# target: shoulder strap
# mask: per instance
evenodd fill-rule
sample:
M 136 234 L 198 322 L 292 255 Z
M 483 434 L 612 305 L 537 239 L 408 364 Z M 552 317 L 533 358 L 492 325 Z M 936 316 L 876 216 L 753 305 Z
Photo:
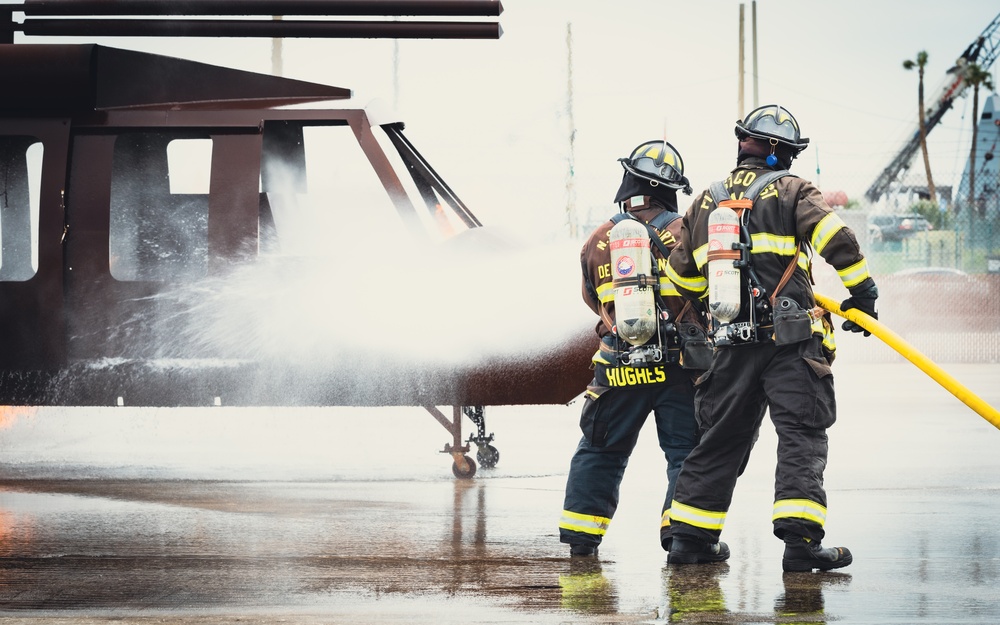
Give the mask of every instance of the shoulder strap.
M 751 208 L 758 195 L 768 186 L 781 178 L 795 175 L 786 170 L 773 170 L 758 176 L 744 192 L 744 197 L 740 200 L 732 200 L 722 181 L 716 181 L 710 185 L 709 190 L 717 205 L 724 205 L 723 202 L 727 202 L 737 209 Z M 801 242 L 797 242 L 793 257 L 782 276 L 770 300 L 773 307 L 779 293 L 790 279 L 797 265 Z
M 653 218 L 649 223 L 659 231 L 663 231 L 670 223 L 681 217 L 677 212 L 665 210 Z
M 680 215 L 673 212 L 665 211 L 657 216 L 648 224 L 644 224 L 648 230 L 651 241 L 658 249 L 665 259 L 669 257 L 670 251 L 660 238 L 659 233 L 665 229 L 667 225 L 680 218 Z
M 788 176 L 795 176 L 787 170 L 770 171 L 756 178 L 747 189 L 743 196 L 752 200 L 756 200 L 759 193 L 770 184 L 781 178 Z
M 760 192 L 769 185 L 781 178 L 788 176 L 795 176 L 787 170 L 777 170 L 773 171 L 769 171 L 757 177 L 744 193 L 744 199 L 755 201 Z M 709 191 L 713 199 L 717 205 L 724 201 L 729 201 L 731 198 L 722 181 L 715 181 L 709 187 Z
M 715 181 L 709 187 L 709 191 L 717 206 L 722 202 L 730 199 L 730 195 L 726 190 L 722 181 Z
M 651 240 L 657 247 L 661 254 L 665 259 L 669 257 L 670 251 L 663 242 L 659 235 L 669 224 L 676 220 L 681 218 L 680 214 L 669 211 L 664 211 L 652 219 L 647 226 Z
M 745 196 L 755 200 L 758 194 L 769 185 L 781 178 L 788 176 L 795 176 L 786 170 L 777 170 L 768 172 L 760 176 L 746 189 Z M 797 241 L 796 246 L 791 260 L 784 272 L 774 291 L 769 298 L 773 309 L 779 294 L 790 279 L 797 265 L 801 247 L 801 241 Z

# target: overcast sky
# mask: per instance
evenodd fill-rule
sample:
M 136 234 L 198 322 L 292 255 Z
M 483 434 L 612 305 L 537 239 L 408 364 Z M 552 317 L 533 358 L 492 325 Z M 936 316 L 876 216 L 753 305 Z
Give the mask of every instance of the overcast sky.
M 582 220 L 614 210 L 611 200 L 622 175 L 617 159 L 645 140 L 665 137 L 680 150 L 696 191 L 728 173 L 735 155 L 734 121 L 738 118 L 738 0 L 622 0 L 503 0 L 502 38 L 482 41 L 426 40 L 286 40 L 282 46 L 283 75 L 351 88 L 360 106 L 376 100 L 395 107 L 414 142 L 483 222 L 558 231 L 564 227 L 567 204 L 575 204 Z M 819 183 L 824 190 L 845 190 L 852 197 L 860 197 L 916 127 L 917 73 L 902 69 L 903 60 L 927 50 L 927 99 L 933 98 L 956 58 L 997 16 L 1000 4 L 982 0 L 839 0 L 757 0 L 757 31 L 759 104 L 780 103 L 796 116 L 811 147 L 794 163 L 793 172 Z M 271 72 L 271 40 L 107 40 L 99 43 L 154 51 L 261 72 Z M 954 183 L 967 158 L 972 120 L 970 90 L 931 135 L 931 154 L 938 185 Z M 753 107 L 751 2 L 746 1 L 745 113 Z M 571 109 L 575 133 L 573 179 L 569 179 Z M 572 51 L 572 84 L 567 78 Z M 398 50 L 398 74 L 392 71 Z

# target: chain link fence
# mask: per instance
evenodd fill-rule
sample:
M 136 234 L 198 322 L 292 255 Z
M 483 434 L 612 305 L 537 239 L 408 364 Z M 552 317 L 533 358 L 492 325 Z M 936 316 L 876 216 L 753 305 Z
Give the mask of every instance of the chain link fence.
M 877 202 L 870 202 L 860 190 L 856 198 L 823 190 L 832 203 L 845 200 L 837 209 L 859 239 L 880 290 L 879 320 L 926 356 L 939 363 L 1000 363 L 1000 195 L 995 167 L 976 177 L 977 199 L 970 203 L 967 178 L 962 176 L 960 184 L 937 186 L 937 203 L 930 202 L 922 167 L 913 167 Z M 902 357 L 882 342 L 841 331 L 838 335 L 838 359 L 882 362 L 901 361 Z M 821 261 L 815 263 L 817 290 L 840 301 L 847 294 L 834 272 Z M 949 177 L 935 172 L 944 181 Z

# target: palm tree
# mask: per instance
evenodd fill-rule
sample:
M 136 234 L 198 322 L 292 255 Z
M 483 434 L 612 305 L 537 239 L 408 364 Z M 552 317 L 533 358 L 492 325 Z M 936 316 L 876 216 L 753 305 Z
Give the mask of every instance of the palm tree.
M 907 59 L 903 63 L 903 69 L 909 70 L 918 67 L 919 83 L 918 94 L 920 143 L 922 151 L 928 187 L 929 198 L 932 203 L 937 204 L 936 192 L 932 177 L 926 139 L 926 129 L 924 95 L 924 68 L 928 61 L 928 55 L 926 51 L 921 51 L 917 53 L 916 61 Z
M 969 185 L 969 201 L 971 208 L 976 206 L 975 188 L 976 156 L 976 147 L 978 135 L 978 100 L 980 85 L 992 91 L 994 87 L 990 73 L 977 64 L 973 63 L 966 67 L 964 74 L 965 84 L 973 86 L 973 122 L 972 145 L 970 154 Z

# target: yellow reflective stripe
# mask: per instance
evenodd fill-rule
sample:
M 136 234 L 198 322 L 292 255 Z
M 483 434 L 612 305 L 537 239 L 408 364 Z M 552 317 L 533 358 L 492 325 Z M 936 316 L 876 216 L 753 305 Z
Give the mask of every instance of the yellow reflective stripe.
M 811 324 L 812 332 L 815 334 L 826 335 L 826 327 L 821 316 L 813 320 Z
M 780 236 L 767 233 L 759 233 L 751 235 L 752 243 L 752 253 L 756 254 L 771 253 L 780 256 L 789 256 L 793 255 L 797 246 L 794 237 Z M 800 251 L 797 261 L 798 266 L 804 271 L 808 273 L 810 260 L 808 255 L 805 251 Z
M 803 519 L 815 522 L 822 526 L 825 525 L 826 515 L 827 511 L 825 507 L 815 502 L 805 499 L 788 499 L 784 500 L 779 500 L 774 503 L 772 522 L 779 519 L 786 518 L 792 518 Z
M 829 351 L 834 352 L 836 349 L 835 339 L 834 335 L 832 331 L 827 328 L 824 333 L 823 344 Z
M 609 365 L 609 367 L 612 363 L 605 359 L 602 355 L 601 350 L 597 350 L 592 358 L 592 362 L 600 364 Z
M 663 511 L 661 518 L 661 528 L 670 526 L 670 510 L 669 508 Z
M 847 225 L 844 222 L 837 213 L 831 212 L 818 223 L 813 230 L 810 242 L 813 248 L 817 253 L 821 253 L 832 237 Z
M 708 282 L 706 278 L 700 274 L 693 277 L 683 277 L 668 263 L 666 270 L 667 278 L 676 285 L 695 293 L 700 293 L 708 290 Z
M 660 295 L 663 296 L 680 296 L 680 293 L 676 289 L 673 283 L 666 277 L 659 277 Z
M 697 527 L 710 530 L 722 530 L 725 521 L 726 513 L 709 511 L 700 509 L 680 503 L 674 500 L 669 511 L 670 518 L 674 521 L 679 521 Z
M 596 292 L 601 303 L 607 303 L 613 300 L 614 293 L 613 288 L 613 282 L 608 282 L 596 286 Z
M 567 510 L 563 510 L 559 526 L 562 529 L 601 536 L 605 534 L 608 526 L 610 522 L 609 518 L 592 515 L 588 515 L 572 512 Z
M 834 332 L 834 326 L 827 320 L 825 316 L 819 316 L 814 322 L 812 327 L 814 332 L 820 332 L 822 337 L 822 343 L 825 348 L 831 352 L 835 352 L 836 348 Z M 817 330 L 817 324 L 818 323 L 819 327 Z
M 837 271 L 844 285 L 848 289 L 861 283 L 870 277 L 867 260 L 863 258 L 860 261 L 848 267 Z
M 584 394 L 588 397 L 595 399 L 595 400 L 599 398 L 598 394 L 588 389 L 587 389 Z
M 756 254 L 765 253 L 772 253 L 781 256 L 792 256 L 796 247 L 795 236 L 781 236 L 769 233 L 761 233 L 751 234 L 752 247 L 753 245 L 752 253 Z
M 694 250 L 692 257 L 698 270 L 702 271 L 707 262 L 708 246 L 706 243 Z

